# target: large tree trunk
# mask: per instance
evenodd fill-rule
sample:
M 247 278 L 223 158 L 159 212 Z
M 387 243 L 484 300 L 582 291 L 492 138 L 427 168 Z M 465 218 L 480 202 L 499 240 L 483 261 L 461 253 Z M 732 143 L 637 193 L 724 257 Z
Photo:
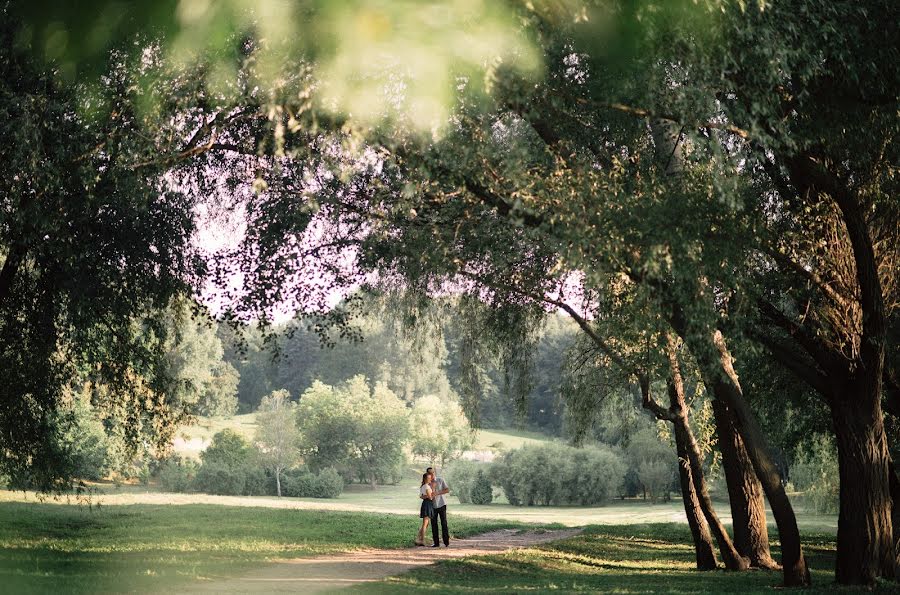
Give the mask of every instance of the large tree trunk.
M 848 394 L 832 399 L 832 416 L 837 442 L 840 477 L 840 514 L 838 524 L 836 578 L 838 583 L 870 585 L 879 577 L 893 577 L 896 559 L 892 532 L 890 480 L 890 463 L 880 405 L 880 382 L 874 383 L 879 391 L 873 394 L 873 386 L 850 385 Z
M 689 346 L 697 359 L 705 383 L 732 411 L 736 428 L 744 441 L 745 447 L 771 507 L 779 532 L 782 551 L 782 567 L 785 586 L 807 586 L 811 583 L 809 571 L 803 553 L 795 514 L 785 491 L 779 471 L 768 448 L 764 435 L 755 416 L 744 398 L 723 337 L 719 331 L 714 331 L 712 336 L 707 339 L 687 332 L 686 323 L 676 314 L 673 325 Z
M 735 547 L 740 554 L 749 559 L 751 566 L 772 569 L 780 568 L 771 555 L 766 521 L 765 504 L 762 487 L 756 475 L 742 439 L 737 429 L 732 412 L 721 399 L 715 398 L 712 403 L 716 425 L 717 439 L 721 455 L 732 517 Z
M 898 477 L 896 470 L 892 461 L 889 466 L 889 474 L 890 489 L 892 504 L 892 532 L 894 547 L 894 576 L 895 580 L 900 580 L 900 477 Z
M 709 526 L 706 520 L 694 487 L 694 480 L 692 476 L 691 467 L 684 438 L 679 432 L 675 432 L 675 440 L 679 463 L 679 477 L 682 497 L 686 515 L 693 539 L 695 549 L 696 565 L 698 570 L 713 570 L 718 568 Z

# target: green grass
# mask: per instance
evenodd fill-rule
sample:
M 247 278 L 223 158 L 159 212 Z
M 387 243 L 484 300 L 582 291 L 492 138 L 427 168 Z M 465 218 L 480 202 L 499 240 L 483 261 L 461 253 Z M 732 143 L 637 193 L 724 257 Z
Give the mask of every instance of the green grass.
M 480 451 L 485 450 L 498 451 L 515 449 L 527 444 L 537 444 L 552 441 L 552 437 L 542 433 L 524 430 L 489 430 L 483 429 L 478 431 L 473 449 Z
M 724 571 L 700 572 L 695 569 L 689 531 L 685 525 L 667 523 L 624 526 L 590 526 L 580 535 L 570 539 L 503 554 L 445 561 L 379 582 L 355 587 L 356 593 L 544 593 L 774 593 L 781 580 L 780 572 L 767 571 L 729 572 Z M 834 534 L 804 534 L 805 552 L 812 571 L 814 588 L 801 593 L 842 591 L 833 586 Z M 876 592 L 896 592 L 896 584 L 881 583 Z
M 350 550 L 362 547 L 398 548 L 410 546 L 418 521 L 412 514 L 405 516 L 345 512 L 221 506 L 204 504 L 101 506 L 100 510 L 55 503 L 1 502 L 0 507 L 0 591 L 5 593 L 38 592 L 156 591 L 174 589 L 198 581 L 237 575 L 251 566 L 265 561 Z M 451 529 L 457 538 L 517 524 L 455 518 Z
M 192 458 L 199 458 L 199 453 L 207 447 L 213 435 L 224 429 L 230 429 L 234 430 L 249 440 L 253 438 L 256 427 L 256 413 L 238 415 L 228 418 L 209 418 L 199 417 L 194 424 L 181 426 L 176 433 L 173 449 L 176 454 Z

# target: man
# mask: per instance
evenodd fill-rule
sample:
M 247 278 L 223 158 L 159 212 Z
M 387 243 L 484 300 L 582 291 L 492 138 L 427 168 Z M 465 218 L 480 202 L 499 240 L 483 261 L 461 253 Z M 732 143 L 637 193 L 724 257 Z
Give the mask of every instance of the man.
M 440 547 L 437 522 L 440 517 L 441 530 L 445 547 L 449 547 L 449 535 L 446 512 L 447 508 L 444 496 L 450 492 L 449 487 L 442 477 L 437 475 L 433 467 L 426 468 L 426 473 L 432 473 L 435 478 L 435 488 L 433 500 L 435 510 L 435 514 L 431 524 L 432 528 L 433 544 L 431 547 Z

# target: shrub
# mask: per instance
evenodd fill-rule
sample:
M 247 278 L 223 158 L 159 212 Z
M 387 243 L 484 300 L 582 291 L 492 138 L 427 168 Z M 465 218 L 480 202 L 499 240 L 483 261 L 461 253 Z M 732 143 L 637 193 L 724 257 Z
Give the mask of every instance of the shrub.
M 832 514 L 839 511 L 839 473 L 836 448 L 833 439 L 826 435 L 819 435 L 814 437 L 801 447 L 801 453 L 796 462 L 791 468 L 791 475 L 796 488 L 802 491 L 804 502 L 818 514 Z
M 471 494 L 479 469 L 485 467 L 485 464 L 466 460 L 458 460 L 451 465 L 446 473 L 448 482 L 452 487 L 452 494 L 458 498 L 460 503 L 467 504 L 471 502 Z
M 493 497 L 493 489 L 490 479 L 486 476 L 482 470 L 478 470 L 471 492 L 471 503 L 478 505 L 486 505 L 491 504 Z
M 660 461 L 642 461 L 639 465 L 637 471 L 637 475 L 640 481 L 646 488 L 650 494 L 654 501 L 660 497 L 667 498 L 669 489 L 672 483 L 673 473 L 671 464 Z
M 214 464 L 234 468 L 243 466 L 250 462 L 253 457 L 253 453 L 250 444 L 242 435 L 231 429 L 226 429 L 214 434 L 209 446 L 200 454 L 203 464 Z
M 195 480 L 199 467 L 195 461 L 176 456 L 167 460 L 160 468 L 158 477 L 160 485 L 164 490 L 171 492 L 187 492 L 193 490 L 195 486 Z
M 244 495 L 251 496 L 262 496 L 275 495 L 275 487 L 274 478 L 270 475 L 262 468 L 248 465 L 243 468 L 245 479 Z
M 233 468 L 222 464 L 204 462 L 198 471 L 195 480 L 195 486 L 197 490 L 206 493 L 218 495 L 244 495 L 246 484 L 246 472 L 244 467 Z
M 344 486 L 344 480 L 336 470 L 329 468 L 320 472 L 316 478 L 313 497 L 320 498 L 337 498 L 343 492 Z
M 285 475 L 282 486 L 283 494 L 292 497 L 335 498 L 342 493 L 344 486 L 344 481 L 340 474 L 333 469 L 324 469 L 320 473 L 315 474 L 304 468 L 289 472 Z
M 492 468 L 492 474 L 502 487 L 511 505 L 600 505 L 620 492 L 626 468 L 621 456 L 607 448 L 595 447 L 576 448 L 559 444 L 529 445 L 505 453 Z

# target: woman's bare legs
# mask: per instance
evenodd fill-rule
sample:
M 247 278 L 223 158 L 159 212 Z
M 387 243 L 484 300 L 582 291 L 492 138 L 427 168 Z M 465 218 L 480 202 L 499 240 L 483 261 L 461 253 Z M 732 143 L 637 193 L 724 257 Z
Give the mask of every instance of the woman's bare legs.
M 417 537 L 415 541 L 416 545 L 424 545 L 424 540 L 425 532 L 429 525 L 430 519 L 426 517 L 422 519 L 422 524 L 418 532 Z

